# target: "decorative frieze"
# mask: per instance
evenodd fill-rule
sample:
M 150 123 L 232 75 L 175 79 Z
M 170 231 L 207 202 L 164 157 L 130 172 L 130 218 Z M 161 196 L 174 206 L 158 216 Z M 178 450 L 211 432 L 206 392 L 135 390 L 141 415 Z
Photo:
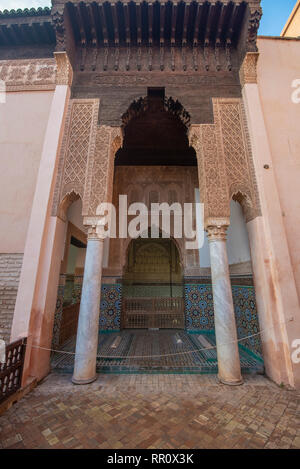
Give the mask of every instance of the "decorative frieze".
M 56 78 L 56 63 L 54 59 L 25 59 L 23 60 L 8 60 L 0 61 L 0 80 L 5 82 L 7 91 L 14 91 L 47 90 L 52 90 L 55 88 Z

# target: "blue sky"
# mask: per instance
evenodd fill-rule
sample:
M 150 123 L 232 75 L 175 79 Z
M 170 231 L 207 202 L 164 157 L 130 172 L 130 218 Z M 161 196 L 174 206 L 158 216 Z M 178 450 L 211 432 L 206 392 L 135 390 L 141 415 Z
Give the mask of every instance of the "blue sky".
M 261 35 L 270 35 L 279 36 L 297 0 L 262 0 L 262 5 L 264 13 L 259 33 Z M 50 0 L 0 0 L 0 10 L 9 9 L 27 8 L 43 6 L 50 6 L 51 2 Z

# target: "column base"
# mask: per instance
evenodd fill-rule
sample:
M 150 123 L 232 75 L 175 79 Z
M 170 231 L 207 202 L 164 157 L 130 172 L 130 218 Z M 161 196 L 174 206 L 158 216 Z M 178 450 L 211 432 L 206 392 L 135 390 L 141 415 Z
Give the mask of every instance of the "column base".
M 220 383 L 225 385 L 232 386 L 240 386 L 244 384 L 244 380 L 242 379 L 234 381 L 229 381 L 222 379 L 218 374 L 218 379 Z
M 85 379 L 87 380 L 82 380 L 78 379 L 78 381 L 76 378 L 72 377 L 72 383 L 76 385 L 82 385 L 89 384 L 93 382 L 97 379 L 97 375 L 96 374 L 93 378 Z

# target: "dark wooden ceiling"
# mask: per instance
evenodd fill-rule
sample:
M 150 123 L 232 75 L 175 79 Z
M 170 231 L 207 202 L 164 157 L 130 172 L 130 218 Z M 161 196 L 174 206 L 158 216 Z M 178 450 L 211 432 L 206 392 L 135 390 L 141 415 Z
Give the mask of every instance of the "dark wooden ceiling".
M 119 2 L 65 3 L 69 14 L 76 42 L 90 44 L 94 42 L 111 45 L 120 44 L 152 44 L 169 43 L 180 44 L 184 43 L 191 44 L 198 41 L 202 42 L 207 40 L 214 42 L 218 39 L 224 43 L 228 38 L 234 42 L 238 40 L 247 7 L 247 2 L 209 2 L 205 1 L 165 2 Z

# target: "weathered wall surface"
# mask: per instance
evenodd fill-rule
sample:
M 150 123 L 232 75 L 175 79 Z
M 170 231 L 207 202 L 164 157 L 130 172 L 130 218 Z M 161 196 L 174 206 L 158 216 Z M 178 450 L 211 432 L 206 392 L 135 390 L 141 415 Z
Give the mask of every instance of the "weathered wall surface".
M 15 304 L 23 258 L 23 254 L 0 254 L 0 338 L 4 338 L 5 341 L 9 342 L 9 338 Z
M 258 43 L 260 55 L 258 65 L 258 84 L 265 122 L 272 154 L 273 166 L 267 171 L 274 171 L 275 173 L 285 229 L 299 297 L 300 298 L 300 211 L 299 185 L 300 177 L 300 137 L 299 126 L 300 102 L 293 102 L 292 95 L 300 97 L 300 87 L 298 82 L 299 93 L 295 93 L 297 88 L 292 87 L 293 82 L 300 79 L 300 66 L 299 62 L 300 40 L 294 40 L 267 38 L 259 38 Z
M 0 104 L 0 146 L 1 150 L 0 165 L 0 223 L 2 228 L 0 232 L 0 253 L 23 253 L 24 249 L 31 208 L 42 149 L 43 141 L 49 114 L 53 91 L 43 92 L 19 92 L 6 94 L 6 104 Z
M 27 231 L 29 221 L 44 137 L 52 98 L 52 91 L 45 91 L 41 92 L 7 92 L 5 103 L 0 104 L 0 244 L 0 336 L 9 341 L 10 332 L 21 270 Z

